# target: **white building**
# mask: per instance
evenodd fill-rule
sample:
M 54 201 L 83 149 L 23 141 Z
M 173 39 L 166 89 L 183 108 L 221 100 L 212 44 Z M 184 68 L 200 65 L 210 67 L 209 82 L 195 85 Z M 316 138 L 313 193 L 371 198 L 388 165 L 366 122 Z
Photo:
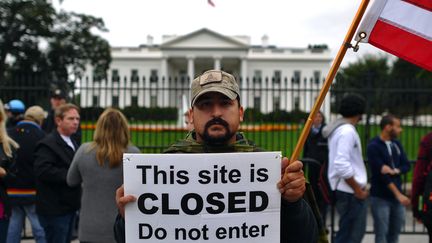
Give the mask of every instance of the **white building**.
M 194 77 L 209 69 L 220 69 L 234 74 L 240 82 L 241 93 L 241 103 L 246 108 L 255 107 L 266 113 L 276 109 L 280 109 L 289 111 L 295 108 L 305 111 L 309 111 L 319 91 L 305 92 L 310 89 L 319 89 L 329 69 L 331 60 L 330 49 L 321 46 L 304 48 L 281 48 L 269 45 L 267 36 L 263 36 L 261 45 L 251 45 L 249 36 L 227 36 L 205 28 L 182 36 L 163 36 L 162 44 L 154 44 L 151 35 L 147 39 L 147 44 L 136 47 L 112 47 L 112 61 L 107 80 L 99 80 L 93 79 L 91 66 L 87 70 L 87 78 L 81 81 L 81 107 L 98 106 L 117 106 L 121 108 L 132 105 L 144 106 L 175 107 L 180 107 L 182 93 L 189 97 L 188 89 L 191 83 L 188 77 Z M 328 97 L 323 106 L 325 114 L 330 114 L 330 105 Z M 257 90 L 251 92 L 246 91 L 252 88 Z

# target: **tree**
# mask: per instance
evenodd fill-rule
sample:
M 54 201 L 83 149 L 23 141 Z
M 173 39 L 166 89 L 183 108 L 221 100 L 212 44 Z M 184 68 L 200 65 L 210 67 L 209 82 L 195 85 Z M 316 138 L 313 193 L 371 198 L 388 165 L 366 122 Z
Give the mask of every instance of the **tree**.
M 382 112 L 385 109 L 382 105 L 385 93 L 384 91 L 388 84 L 389 71 L 390 71 L 387 58 L 384 56 L 377 56 L 367 55 L 360 59 L 354 63 L 350 64 L 346 67 L 341 69 L 336 76 L 336 80 L 332 87 L 332 97 L 334 101 L 334 108 L 336 108 L 343 96 L 347 93 L 357 93 L 366 98 L 367 96 L 367 105 L 368 112 L 377 114 Z
M 8 67 L 6 62 L 6 58 L 13 59 L 13 62 L 20 62 L 22 66 L 30 70 L 33 63 L 41 61 L 42 54 L 38 48 L 39 38 L 48 38 L 51 34 L 51 29 L 55 16 L 55 11 L 52 6 L 44 1 L 28 1 L 4 0 L 0 2 L 0 84 L 4 79 L 5 72 Z
M 402 116 L 412 115 L 412 116 L 415 125 L 417 116 L 421 114 L 430 114 L 432 110 L 429 105 L 432 103 L 432 98 L 430 94 L 432 90 L 432 73 L 413 64 L 402 59 L 397 59 L 394 63 L 390 73 L 391 87 L 395 89 L 395 90 L 391 98 L 386 101 L 386 106 L 389 107 L 389 111 L 395 114 Z
M 58 79 L 62 80 L 67 78 L 70 73 L 67 71 L 67 67 L 72 67 L 72 74 L 77 77 L 81 77 L 87 63 L 95 67 L 95 74 L 98 76 L 105 76 L 105 72 L 109 67 L 111 60 L 109 42 L 91 32 L 95 29 L 102 31 L 108 31 L 105 27 L 102 19 L 82 14 L 62 12 L 58 14 L 55 25 L 55 29 L 53 36 L 49 42 L 49 47 L 47 55 L 50 63 Z
M 94 68 L 96 75 L 104 77 L 111 61 L 110 48 L 108 42 L 94 33 L 98 31 L 103 32 L 107 31 L 102 19 L 87 15 L 64 11 L 56 12 L 52 5 L 45 1 L 35 0 L 2 0 L 0 4 L 0 83 L 4 83 L 7 78 L 19 74 L 41 73 L 49 75 L 52 81 L 57 82 L 57 86 L 67 87 L 69 82 L 81 76 L 87 64 L 91 64 Z
M 348 92 L 360 93 L 367 98 L 367 114 L 381 114 L 384 112 L 389 112 L 402 117 L 412 116 L 414 124 L 418 115 L 423 114 L 430 114 L 432 110 L 430 106 L 432 99 L 430 95 L 432 91 L 432 73 L 401 59 L 397 59 L 391 64 L 385 57 L 369 56 L 365 56 L 364 58 L 340 70 L 336 76 L 336 80 L 332 88 L 333 108 L 335 108 L 343 95 Z

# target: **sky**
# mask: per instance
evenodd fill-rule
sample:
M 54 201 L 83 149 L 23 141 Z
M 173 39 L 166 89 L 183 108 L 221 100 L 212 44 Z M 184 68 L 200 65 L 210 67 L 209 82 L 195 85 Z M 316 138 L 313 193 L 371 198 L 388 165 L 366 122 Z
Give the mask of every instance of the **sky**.
M 261 44 L 261 37 L 266 34 L 269 38 L 269 44 L 281 47 L 305 47 L 309 44 L 327 44 L 330 48 L 334 58 L 341 45 L 359 5 L 362 0 L 212 0 L 215 6 L 211 6 L 206 0 L 66 0 L 60 1 L 52 0 L 57 9 L 88 14 L 103 18 L 109 32 L 100 34 L 113 46 L 127 46 L 136 47 L 141 44 L 146 44 L 148 35 L 152 35 L 155 44 L 160 44 L 163 35 L 185 35 L 202 28 L 207 28 L 224 35 L 245 35 L 251 37 L 251 44 L 256 45 Z M 357 53 L 348 51 L 341 66 L 355 61 L 366 54 L 373 54 L 384 55 L 382 51 L 368 44 L 361 44 L 360 49 Z

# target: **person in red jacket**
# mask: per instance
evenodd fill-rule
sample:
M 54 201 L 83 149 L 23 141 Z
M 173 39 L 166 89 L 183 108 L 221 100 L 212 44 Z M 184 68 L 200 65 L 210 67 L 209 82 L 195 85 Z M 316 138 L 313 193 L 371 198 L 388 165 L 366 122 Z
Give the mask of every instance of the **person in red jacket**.
M 427 229 L 429 236 L 429 242 L 432 242 L 432 218 L 426 214 L 422 212 L 423 208 L 424 210 L 423 203 L 419 203 L 419 198 L 421 198 L 424 193 L 426 181 L 428 175 L 432 168 L 432 132 L 423 137 L 421 141 L 415 166 L 413 176 L 412 188 L 411 199 L 413 215 L 414 217 L 422 222 Z

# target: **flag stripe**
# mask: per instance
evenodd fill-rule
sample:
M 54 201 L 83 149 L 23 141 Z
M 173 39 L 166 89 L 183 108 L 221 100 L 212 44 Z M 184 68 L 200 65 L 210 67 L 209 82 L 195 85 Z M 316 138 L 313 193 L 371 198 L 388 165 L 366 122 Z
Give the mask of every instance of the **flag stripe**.
M 432 12 L 414 5 L 408 3 L 403 1 L 396 0 L 389 0 L 381 13 L 380 18 L 387 22 L 393 23 L 394 25 L 423 37 L 429 40 L 432 40 Z
M 415 5 L 430 11 L 432 11 L 432 1 L 430 0 L 402 0 L 408 2 Z
M 408 61 L 416 64 L 432 72 L 432 41 L 420 37 L 383 21 L 378 20 L 369 37 L 369 43 L 377 47 L 402 58 Z

